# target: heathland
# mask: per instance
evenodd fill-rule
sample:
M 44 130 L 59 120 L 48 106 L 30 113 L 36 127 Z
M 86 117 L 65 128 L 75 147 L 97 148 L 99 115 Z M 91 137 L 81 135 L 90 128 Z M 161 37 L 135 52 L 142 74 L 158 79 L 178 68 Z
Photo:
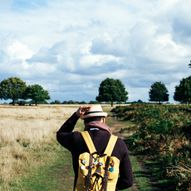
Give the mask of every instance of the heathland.
M 71 164 L 71 154 L 58 144 L 56 140 L 56 132 L 64 122 L 80 105 L 49 105 L 27 106 L 20 106 L 0 105 L 0 191 L 68 191 L 72 190 L 73 184 L 73 174 Z M 113 132 L 125 140 L 130 150 L 130 156 L 132 163 L 135 180 L 134 186 L 128 190 L 137 191 L 160 191 L 164 190 L 171 191 L 187 191 L 191 177 L 190 144 L 190 137 L 191 111 L 189 105 L 181 105 L 177 106 L 169 105 L 133 104 L 120 107 L 114 107 L 113 112 L 110 113 L 112 107 L 104 105 L 103 109 L 110 114 L 106 121 L 111 127 Z M 80 130 L 84 126 L 80 119 L 77 126 Z

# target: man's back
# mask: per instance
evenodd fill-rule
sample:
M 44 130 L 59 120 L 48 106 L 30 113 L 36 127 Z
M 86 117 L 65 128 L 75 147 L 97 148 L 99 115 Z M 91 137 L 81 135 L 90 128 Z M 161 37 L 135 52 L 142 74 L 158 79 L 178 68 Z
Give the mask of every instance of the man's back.
M 72 132 L 76 123 L 79 118 L 76 114 L 75 112 L 62 126 L 57 133 L 57 139 L 60 144 L 69 150 L 72 154 L 74 173 L 75 171 L 75 180 L 74 185 L 76 184 L 78 173 L 78 159 L 80 154 L 85 152 L 89 152 L 86 144 L 80 132 Z M 123 140 L 122 140 L 118 138 L 113 151 L 111 155 L 117 157 L 120 161 L 120 165 L 119 174 L 120 176 L 117 183 L 117 188 L 120 189 L 124 189 L 130 187 L 132 184 L 132 171 L 131 166 L 128 155 L 128 150 L 126 145 Z M 93 142 L 98 153 L 101 154 L 103 153 L 108 143 L 111 134 L 106 130 L 101 128 L 99 128 L 99 124 L 98 126 L 92 126 L 87 128 Z

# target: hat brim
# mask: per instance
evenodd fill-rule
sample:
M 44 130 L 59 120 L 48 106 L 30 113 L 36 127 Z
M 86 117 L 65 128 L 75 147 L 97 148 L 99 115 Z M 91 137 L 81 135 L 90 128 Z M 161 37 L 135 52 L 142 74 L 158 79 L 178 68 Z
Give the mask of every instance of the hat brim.
M 101 112 L 99 113 L 92 113 L 82 116 L 82 120 L 83 119 L 94 117 L 107 117 L 108 114 L 105 112 Z

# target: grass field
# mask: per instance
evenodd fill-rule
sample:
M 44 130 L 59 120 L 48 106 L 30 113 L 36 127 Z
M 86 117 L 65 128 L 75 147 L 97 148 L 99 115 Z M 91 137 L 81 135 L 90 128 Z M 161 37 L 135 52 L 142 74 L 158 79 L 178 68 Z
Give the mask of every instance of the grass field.
M 0 106 L 0 163 L 0 190 L 5 191 L 13 190 L 17 190 L 20 184 L 22 185 L 20 180 L 32 172 L 37 172 L 40 167 L 45 166 L 49 164 L 55 163 L 58 158 L 57 154 L 61 149 L 56 142 L 55 138 L 55 134 L 58 129 L 69 116 L 76 110 L 77 106 L 49 106 L 45 105 L 43 106 Z M 18 190 L 28 190 L 20 187 Z M 32 190 L 37 190 L 36 188 Z M 27 178 L 25 182 L 27 182 Z
M 42 105 L 40 106 L 0 106 L 0 162 L 0 191 L 71 191 L 73 186 L 73 173 L 71 165 L 71 154 L 58 144 L 55 136 L 58 129 L 64 122 L 78 107 L 73 105 L 62 106 L 56 105 Z M 115 125 L 111 119 L 107 119 L 107 124 L 116 126 L 114 127 L 113 132 L 119 135 L 122 133 L 127 135 L 127 132 L 123 130 L 117 121 L 115 121 Z M 132 158 L 133 167 L 136 172 L 141 170 L 139 165 L 136 161 L 136 158 Z M 104 106 L 104 110 L 108 112 L 111 110 L 111 106 Z M 80 119 L 76 127 L 82 128 L 82 122 Z M 132 124 L 124 124 L 132 129 Z M 136 191 L 139 190 L 135 187 L 129 190 Z M 143 181 L 146 185 L 148 180 Z M 143 187 L 148 187 L 144 185 Z

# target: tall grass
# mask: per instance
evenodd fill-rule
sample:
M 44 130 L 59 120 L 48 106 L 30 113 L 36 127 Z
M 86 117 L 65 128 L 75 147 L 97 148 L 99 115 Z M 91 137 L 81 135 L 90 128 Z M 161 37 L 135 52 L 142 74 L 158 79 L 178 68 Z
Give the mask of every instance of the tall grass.
M 50 151 L 55 150 L 56 143 L 55 142 L 55 134 L 57 130 L 63 123 L 76 109 L 76 107 L 52 106 L 28 106 L 24 107 L 12 106 L 0 106 L 0 160 L 0 190 L 7 191 L 11 189 L 12 183 L 16 179 L 26 174 L 32 168 L 36 168 L 47 163 L 55 158 Z

